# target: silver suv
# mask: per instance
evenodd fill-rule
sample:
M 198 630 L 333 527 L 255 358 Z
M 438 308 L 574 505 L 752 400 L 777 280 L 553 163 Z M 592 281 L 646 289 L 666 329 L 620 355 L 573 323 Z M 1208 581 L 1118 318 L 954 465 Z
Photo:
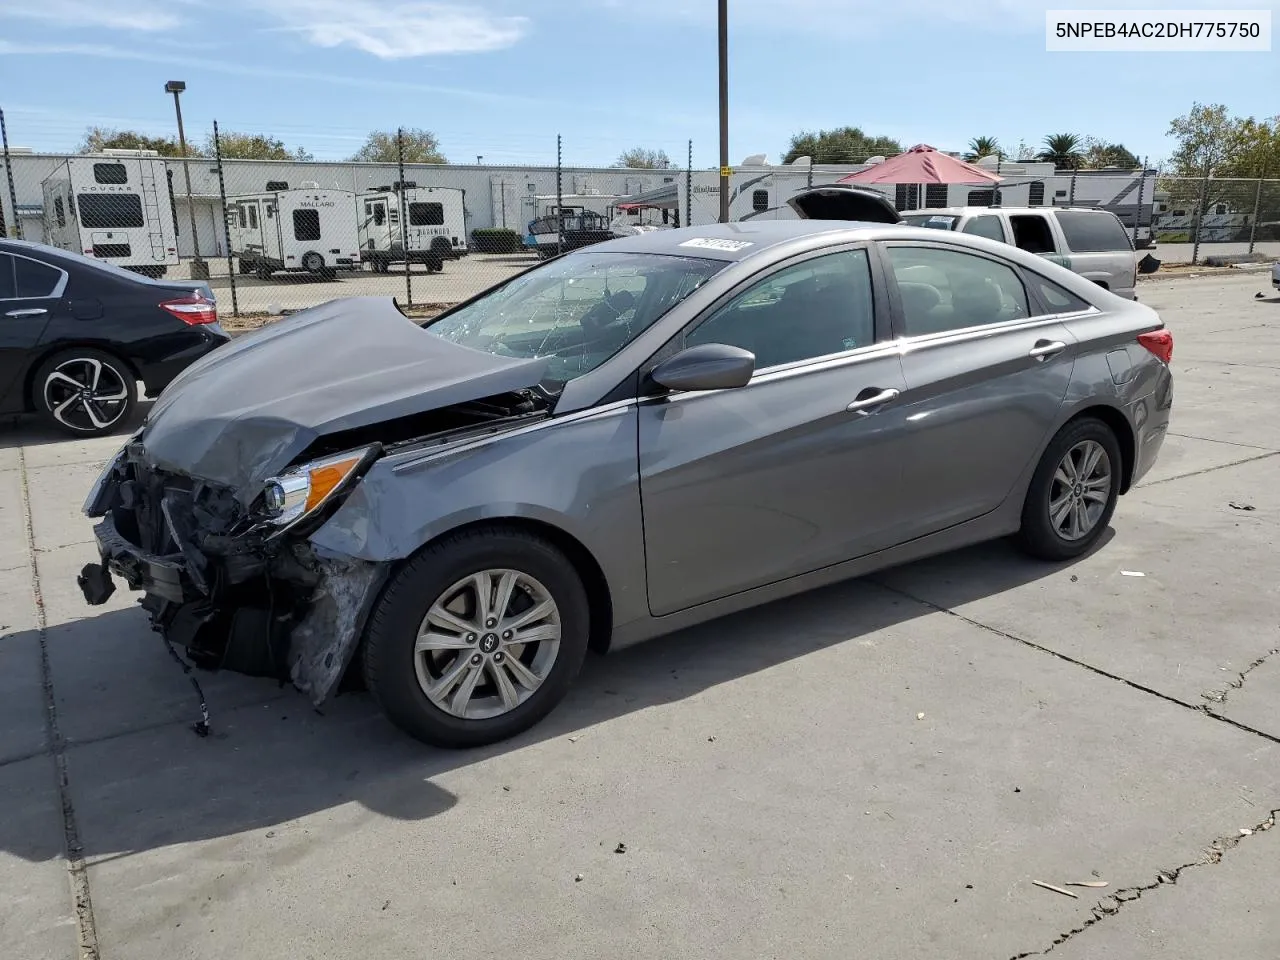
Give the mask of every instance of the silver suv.
M 1129 233 L 1113 213 L 1101 209 L 1062 207 L 953 207 L 902 212 L 902 222 L 912 226 L 959 231 L 1009 243 L 1058 263 L 1126 299 L 1136 299 L 1135 287 L 1139 264 Z

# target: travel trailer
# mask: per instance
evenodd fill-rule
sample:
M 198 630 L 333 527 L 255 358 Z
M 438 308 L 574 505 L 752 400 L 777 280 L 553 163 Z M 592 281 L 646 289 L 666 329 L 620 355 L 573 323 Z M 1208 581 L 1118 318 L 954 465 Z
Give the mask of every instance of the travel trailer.
M 448 187 L 418 187 L 415 182 L 378 187 L 358 196 L 360 254 L 363 261 L 370 263 L 375 272 L 387 272 L 393 262 L 423 263 L 429 272 L 442 271 L 444 260 L 461 258 L 467 254 L 464 189 Z M 402 204 L 407 210 L 407 217 L 401 217 Z
M 67 158 L 42 183 L 44 240 L 52 246 L 91 256 L 153 278 L 163 277 L 169 267 L 179 263 L 175 211 L 165 163 L 154 150 L 106 150 L 99 153 Z
M 228 198 L 227 212 L 231 249 L 237 259 L 241 275 L 252 273 L 263 280 L 279 271 L 300 272 L 331 279 L 339 270 L 359 270 L 361 264 L 355 194 L 349 191 L 319 188 L 315 182 L 304 182 L 296 189 L 287 188 Z

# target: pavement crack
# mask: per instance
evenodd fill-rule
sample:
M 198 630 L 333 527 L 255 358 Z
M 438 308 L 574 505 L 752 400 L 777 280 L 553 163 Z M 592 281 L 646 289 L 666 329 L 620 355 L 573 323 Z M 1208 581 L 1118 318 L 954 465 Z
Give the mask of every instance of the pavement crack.
M 1138 485 L 1138 489 L 1144 489 L 1151 486 L 1163 484 L 1187 478 L 1194 477 L 1274 457 L 1280 456 L 1280 451 L 1268 451 L 1268 452 L 1251 457 L 1186 473 L 1144 482 Z
M 1204 699 L 1211 702 L 1220 704 L 1226 702 L 1231 691 L 1240 689 L 1244 684 L 1248 675 L 1263 664 L 1271 657 L 1280 652 L 1280 646 L 1269 650 L 1249 664 L 1244 670 L 1239 672 L 1236 678 L 1230 681 L 1222 687 L 1200 694 Z
M 1151 882 L 1119 889 L 1098 901 L 1091 909 L 1089 915 L 1077 926 L 1060 934 L 1041 950 L 1018 953 L 1009 960 L 1026 960 L 1026 958 L 1045 955 L 1097 924 L 1120 913 L 1125 906 L 1162 887 L 1176 884 L 1186 871 L 1218 864 L 1227 853 L 1249 837 L 1273 828 L 1280 813 L 1279 807 L 1271 810 L 1268 816 L 1249 830 L 1233 835 L 1219 837 L 1206 847 L 1199 858 L 1171 869 L 1161 869 Z
M 1248 449 L 1272 452 L 1278 452 L 1271 448 L 1255 444 L 1247 444 L 1234 441 L 1224 440 L 1183 433 L 1170 432 L 1168 436 L 1195 440 L 1201 442 L 1213 443 L 1234 446 Z
M 1018 643 L 1138 691 L 1200 714 L 1273 743 L 1280 744 L 1280 736 L 1253 727 L 1216 712 L 1206 703 L 1192 703 L 1116 674 L 1012 633 L 971 618 L 906 591 L 889 585 L 875 578 L 867 578 L 867 581 L 885 590 L 962 621 L 981 630 Z
M 62 815 L 64 839 L 70 889 L 76 920 L 81 960 L 101 960 L 84 851 L 70 791 L 65 739 L 60 728 L 49 653 L 47 613 L 43 599 L 39 563 L 35 542 L 28 471 L 24 448 L 18 448 L 18 461 L 26 542 L 30 564 L 30 580 L 39 642 L 41 674 L 46 721 L 47 749 L 53 756 Z

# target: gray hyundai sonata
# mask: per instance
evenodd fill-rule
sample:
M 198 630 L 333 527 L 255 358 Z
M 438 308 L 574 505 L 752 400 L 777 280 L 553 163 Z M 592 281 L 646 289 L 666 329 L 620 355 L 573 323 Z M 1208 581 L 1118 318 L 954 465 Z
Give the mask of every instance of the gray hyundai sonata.
M 991 538 L 1012 535 L 1033 558 L 1062 562 L 1091 550 L 1122 495 L 1154 464 L 1170 420 L 1172 336 L 1156 314 L 1038 256 L 984 238 L 879 222 L 791 220 L 673 229 L 602 243 L 539 265 L 422 324 L 405 317 L 390 298 L 352 298 L 317 306 L 223 347 L 190 367 L 161 395 L 141 429 L 110 462 L 86 499 L 101 557 L 77 578 L 89 604 L 105 603 L 118 577 L 138 592 L 154 626 L 198 665 L 289 679 L 318 705 L 357 673 L 392 721 L 422 741 L 451 748 L 491 743 L 530 728 L 564 698 L 589 648 L 603 652 L 800 591 Z

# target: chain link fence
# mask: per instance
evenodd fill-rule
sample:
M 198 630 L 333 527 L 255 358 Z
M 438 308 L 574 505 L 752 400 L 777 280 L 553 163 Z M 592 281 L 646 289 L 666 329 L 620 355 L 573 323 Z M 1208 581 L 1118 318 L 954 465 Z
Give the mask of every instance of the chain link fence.
M 412 315 L 430 315 L 525 270 L 543 258 L 626 233 L 712 223 L 720 219 L 721 170 L 692 168 L 692 141 L 669 153 L 680 166 L 648 169 L 572 165 L 570 143 L 555 137 L 555 165 L 426 164 L 409 162 L 401 137 L 386 162 L 238 160 L 223 157 L 216 123 L 211 156 L 174 159 L 125 150 L 74 156 L 5 152 L 0 192 L 0 232 L 92 256 L 150 276 L 208 281 L 228 326 L 252 326 L 338 297 L 391 296 Z M 1280 254 L 1280 179 L 1241 180 L 1158 176 L 1154 171 L 1054 171 L 1051 164 L 1002 162 L 992 168 L 1000 186 L 876 185 L 899 210 L 999 204 L 1003 206 L 1100 206 L 1117 213 L 1139 248 L 1153 244 L 1164 263 L 1196 263 L 1211 255 Z M 729 220 L 795 218 L 787 201 L 804 189 L 840 181 L 864 166 L 746 163 L 729 172 Z

